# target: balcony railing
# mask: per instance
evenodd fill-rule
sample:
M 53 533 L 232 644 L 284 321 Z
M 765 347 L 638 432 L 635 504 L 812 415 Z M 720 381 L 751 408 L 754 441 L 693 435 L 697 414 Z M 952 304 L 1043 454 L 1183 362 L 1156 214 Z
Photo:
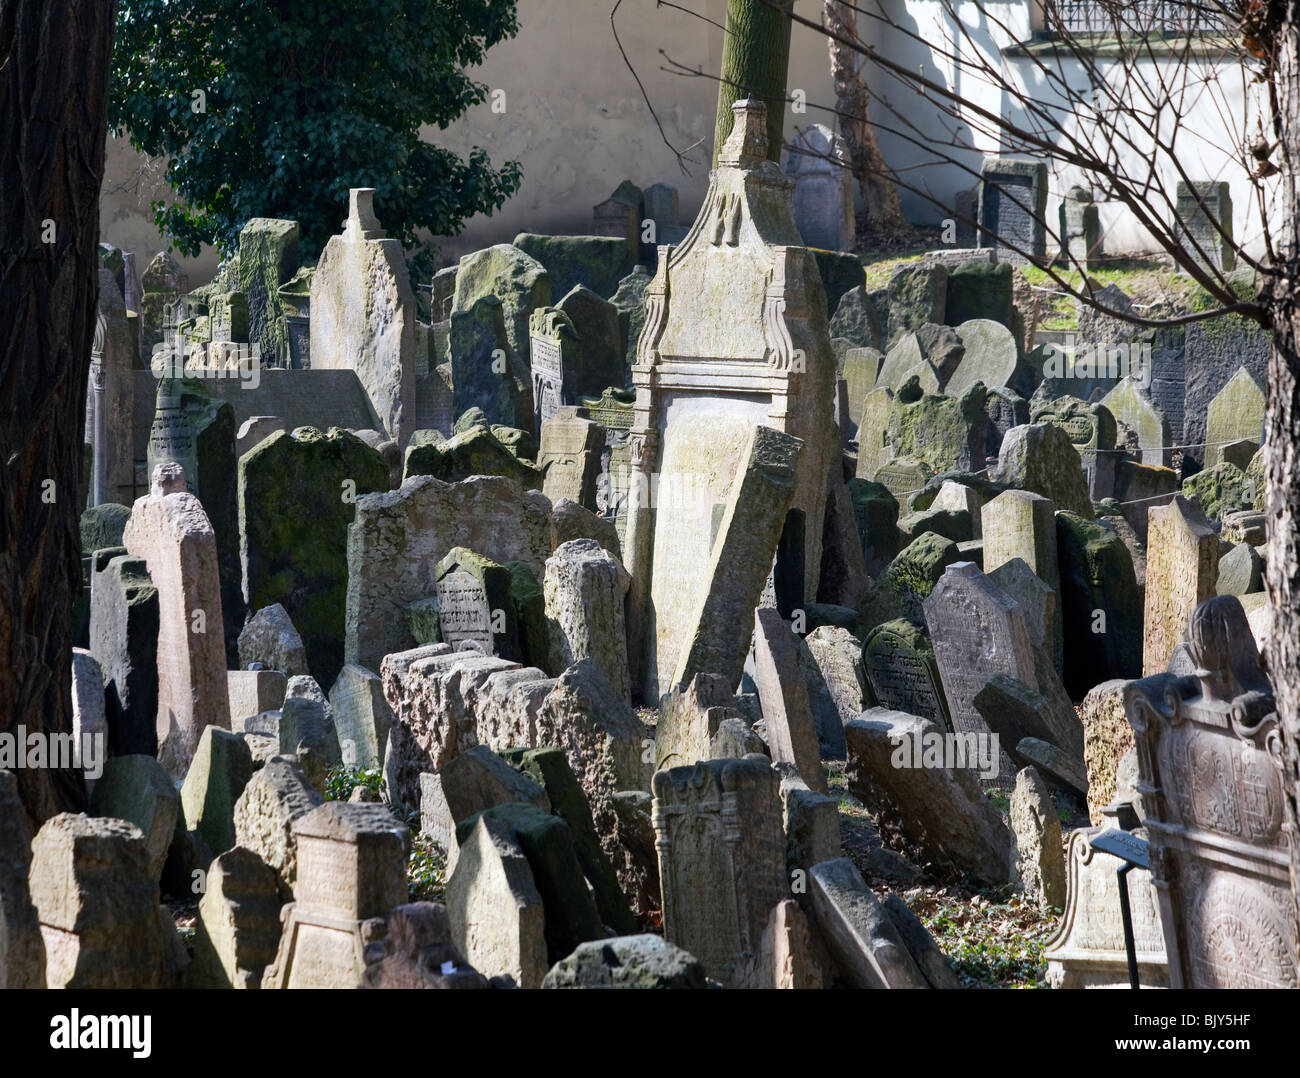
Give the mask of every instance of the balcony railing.
M 1149 34 L 1179 36 L 1197 33 L 1224 33 L 1232 30 L 1235 20 L 1228 10 L 1232 5 L 1229 0 L 1097 0 L 1043 0 L 1043 28 L 1047 35 L 1068 34 L 1107 34 L 1125 37 Z

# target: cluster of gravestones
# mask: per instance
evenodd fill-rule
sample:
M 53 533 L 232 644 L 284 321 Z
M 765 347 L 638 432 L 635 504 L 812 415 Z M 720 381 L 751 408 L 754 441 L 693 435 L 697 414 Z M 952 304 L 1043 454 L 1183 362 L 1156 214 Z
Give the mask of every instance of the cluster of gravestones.
M 741 100 L 699 215 L 681 229 L 669 190 L 626 185 L 596 208 L 596 237 L 518 236 L 437 274 L 424 309 L 362 189 L 314 268 L 299 265 L 291 222 L 252 222 L 202 301 L 150 268 L 139 300 L 106 250 L 111 312 L 102 341 L 104 416 L 134 413 L 132 438 L 106 443 L 104 422 L 86 431 L 96 456 L 109 459 L 81 521 L 87 591 L 73 671 L 75 733 L 103 735 L 109 759 L 86 790 L 90 812 L 6 832 L 0 866 L 4 983 L 70 986 L 397 987 L 944 987 L 958 983 L 948 961 L 893 887 L 923 877 L 906 858 L 979 887 L 1016 887 L 1066 914 L 1048 955 L 1053 984 L 1124 983 L 1113 859 L 1088 844 L 1100 828 L 1146 829 L 1159 856 L 1130 877 L 1140 964 L 1146 983 L 1295 983 L 1274 714 L 1251 633 L 1266 631 L 1259 581 L 1262 519 L 1215 482 L 1177 492 L 1173 470 L 1131 452 L 1108 405 L 1053 389 L 1025 344 L 1009 266 L 990 251 L 946 252 L 900 270 L 883 294 L 866 292 L 855 259 L 809 249 L 798 189 L 812 168 L 768 162 L 763 104 Z M 137 369 L 149 311 L 161 344 L 259 344 L 259 386 L 211 376 L 200 355 L 182 369 Z M 883 835 L 860 868 L 843 853 L 824 761 L 838 761 Z M 448 859 L 444 902 L 408 902 L 406 875 L 412 829 L 443 845 Z M 382 788 L 325 800 L 338 767 L 379 771 Z M 200 896 L 191 954 L 160 899 Z M 1086 808 L 1092 819 L 1063 855 L 1058 806 Z M 23 818 L 11 777 L 0 775 L 6 818 Z M 142 444 L 150 489 L 127 495 Z M 1233 950 L 1235 909 L 1255 947 Z M 643 221 L 657 221 L 657 250 L 644 251 Z M 1205 410 L 1236 419 L 1239 403 Z

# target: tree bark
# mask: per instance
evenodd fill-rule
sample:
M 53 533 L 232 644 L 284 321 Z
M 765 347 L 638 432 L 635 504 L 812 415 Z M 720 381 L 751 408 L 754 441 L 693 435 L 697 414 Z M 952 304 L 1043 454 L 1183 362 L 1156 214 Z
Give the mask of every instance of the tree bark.
M 1297 282 L 1300 278 L 1300 24 L 1300 0 L 1289 0 L 1276 45 L 1274 74 L 1276 87 L 1283 221 L 1276 245 L 1280 262 L 1273 279 L 1271 300 L 1274 342 L 1270 363 L 1267 409 L 1267 586 L 1274 619 L 1265 658 L 1273 683 L 1283 736 L 1285 809 L 1291 832 L 1291 880 L 1296 909 L 1297 939 L 1300 935 L 1300 310 L 1297 306 Z M 1300 968 L 1300 952 L 1292 955 Z
M 787 13 L 794 0 L 787 0 L 779 8 L 761 0 L 729 0 L 728 4 L 712 161 L 715 168 L 719 152 L 731 130 L 733 121 L 732 106 L 736 100 L 751 97 L 762 100 L 767 107 L 768 159 L 779 162 L 782 148 L 791 32 L 791 22 Z
M 117 0 L 0 0 L 0 312 L 0 552 L 0 732 L 71 733 L 72 606 L 81 588 L 78 490 L 81 479 L 85 404 L 98 292 L 99 194 L 104 166 L 109 75 Z M 16 769 L 17 786 L 28 814 L 35 823 L 85 804 L 80 772 L 46 767 Z
M 824 0 L 825 26 L 831 36 L 827 38 L 832 78 L 837 100 L 840 127 L 849 155 L 853 174 L 863 201 L 864 232 L 877 234 L 907 230 L 908 226 L 896 186 L 891 180 L 869 119 L 870 98 L 866 86 L 857 69 L 858 52 L 834 37 L 858 41 L 856 11 L 852 0 Z

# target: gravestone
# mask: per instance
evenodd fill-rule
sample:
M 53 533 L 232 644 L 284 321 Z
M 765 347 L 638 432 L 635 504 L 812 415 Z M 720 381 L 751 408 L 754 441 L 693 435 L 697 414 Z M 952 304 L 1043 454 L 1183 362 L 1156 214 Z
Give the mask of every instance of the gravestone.
M 995 252 L 990 248 L 982 252 L 987 257 L 982 260 L 968 258 L 945 263 L 949 268 L 943 324 L 956 327 L 971 319 L 990 319 L 1011 330 L 1015 329 L 1014 310 L 1014 269 L 1009 263 L 998 263 L 991 258 Z
M 152 757 L 157 753 L 156 721 L 159 713 L 157 652 L 160 625 L 159 592 L 150 578 L 145 558 L 128 556 L 123 547 L 98 551 L 93 561 L 91 578 L 90 649 L 104 673 L 109 752 L 114 756 L 141 754 Z
M 827 780 L 821 764 L 818 734 L 805 685 L 799 671 L 795 637 L 776 609 L 760 608 L 756 613 L 754 636 L 755 670 L 753 675 L 764 717 L 767 743 L 774 763 L 791 765 L 809 788 L 824 795 L 828 794 Z
M 624 180 L 609 198 L 593 207 L 593 233 L 598 236 L 610 236 L 622 239 L 626 243 L 628 258 L 635 258 L 639 248 L 640 225 L 643 215 L 644 198 L 642 190 L 628 180 Z
M 549 640 L 549 667 L 557 676 L 575 663 L 590 658 L 598 665 L 623 699 L 630 699 L 624 607 L 624 600 L 630 581 L 626 572 L 614 557 L 592 539 L 578 539 L 565 543 L 547 560 L 544 580 L 545 608 Z
M 1046 217 L 1048 186 L 1048 172 L 1046 163 L 1022 158 L 985 156 L 980 171 L 978 216 L 980 247 L 996 247 L 998 259 L 1015 264 L 1042 263 L 1046 257 Z
M 1061 202 L 1059 210 L 1059 236 L 1061 244 L 1060 260 L 1067 263 L 1070 268 L 1082 271 L 1097 268 L 1100 264 L 1102 252 L 1099 212 L 1090 189 L 1075 185 L 1068 190 Z
M 1187 445 L 1184 451 L 1184 474 L 1190 474 L 1194 467 L 1206 464 L 1205 447 L 1198 444 L 1209 441 L 1207 428 L 1209 404 L 1243 367 L 1261 389 L 1268 385 L 1268 366 L 1272 350 L 1272 334 L 1258 324 L 1239 315 L 1225 315 L 1188 324 L 1185 333 L 1184 415 L 1181 441 Z M 1247 300 L 1253 299 L 1254 283 L 1236 282 L 1240 294 Z M 1258 441 L 1261 434 L 1257 431 L 1242 436 Z
M 944 394 L 959 398 L 978 382 L 986 388 L 1015 386 L 1020 364 L 1018 345 L 1011 330 L 1001 323 L 984 317 L 977 317 L 961 323 L 955 329 L 966 351 L 944 386 Z
M 1286 779 L 1277 710 L 1241 604 L 1234 596 L 1219 596 L 1197 606 L 1189 619 L 1188 636 L 1196 674 L 1183 679 L 1160 673 L 1129 685 L 1125 697 L 1126 714 L 1135 731 L 1145 823 L 1150 833 L 1152 878 L 1159 900 L 1171 988 L 1293 988 L 1298 985 L 1296 904 L 1291 891 Z
M 469 312 L 484 296 L 495 295 L 500 301 L 508 349 L 527 361 L 529 354 L 529 321 L 533 310 L 551 305 L 553 292 L 551 278 L 541 263 L 518 248 L 508 244 L 498 244 L 462 257 L 458 264 L 454 294 L 449 317 L 459 312 Z
M 173 462 L 161 464 L 154 471 L 150 494 L 136 501 L 122 539 L 129 553 L 144 560 L 159 598 L 157 735 L 159 758 L 175 780 L 183 778 L 205 728 L 211 725 L 227 731 L 230 723 L 226 676 L 226 649 L 221 635 L 222 611 L 216 539 L 199 499 L 187 491 L 182 467 Z
M 468 308 L 453 310 L 450 321 L 449 340 L 453 413 L 458 417 L 471 409 L 480 409 L 488 422 L 520 426 L 531 431 L 535 429 L 534 419 L 536 375 L 530 384 L 527 364 L 509 342 L 505 308 L 498 296 L 487 294 L 480 297 Z M 534 358 L 540 370 L 549 370 L 549 356 L 544 352 Z
M 830 322 L 829 330 L 833 339 L 840 338 L 848 340 L 856 347 L 877 350 L 883 346 L 885 337 L 880 318 L 866 291 L 865 285 L 859 285 L 843 295 Z M 860 393 L 865 393 L 874 383 L 881 357 L 877 354 L 877 369 L 872 371 Z
M 876 479 L 877 475 L 890 464 L 894 454 L 889 439 L 889 423 L 894 407 L 894 393 L 888 386 L 879 386 L 867 393 L 861 404 L 857 435 L 859 448 L 856 469 L 856 478 L 884 483 Z M 917 486 L 925 484 L 923 480 Z
M 311 359 L 293 353 L 291 319 L 307 314 L 299 308 L 295 286 L 302 286 L 299 227 L 296 221 L 256 217 L 248 220 L 240 231 L 237 254 L 219 276 L 220 287 L 227 293 L 237 292 L 245 297 L 245 335 L 226 338 L 232 340 L 246 340 L 258 344 L 265 364 L 270 367 L 306 369 Z M 281 288 L 293 288 L 287 296 Z M 217 335 L 214 327 L 213 340 L 222 340 Z
M 407 443 L 416 423 L 415 358 L 417 307 L 400 242 L 382 230 L 373 210 L 374 189 L 356 187 L 349 192 L 349 214 L 342 233 L 330 238 L 321 254 L 311 284 L 310 316 L 311 360 L 314 369 L 354 369 L 388 435 L 400 445 Z
M 766 757 L 751 755 L 738 760 L 713 761 L 656 772 L 653 781 L 653 819 L 663 895 L 664 937 L 700 960 L 710 977 L 725 985 L 745 986 L 761 950 L 761 941 L 772 907 L 787 896 L 784 841 L 778 778 Z
M 610 298 L 610 302 L 618 309 L 625 342 L 624 357 L 625 366 L 630 368 L 635 361 L 637 344 L 645 321 L 645 292 L 651 280 L 651 276 L 646 266 L 638 263 L 629 274 L 620 280 L 617 289 Z
M 1151 507 L 1148 515 L 1147 560 L 1142 671 L 1145 677 L 1164 672 L 1176 645 L 1184 640 L 1189 617 L 1196 608 L 1213 596 L 1218 572 L 1218 539 L 1207 519 L 1193 503 L 1178 494 L 1171 504 Z
M 983 535 L 983 568 L 986 573 L 1015 558 L 1020 558 L 1052 589 L 1059 592 L 1060 584 L 1056 522 L 1053 503 L 1049 499 L 1031 491 L 1013 489 L 1002 492 L 986 503 L 981 512 Z M 1059 640 L 1052 646 L 1056 655 L 1060 655 Z
M 1257 444 L 1262 443 L 1266 403 L 1264 394 L 1248 371 L 1240 367 L 1208 405 L 1206 425 L 1205 467 L 1209 468 L 1224 461 L 1223 450 L 1226 444 L 1247 438 Z
M 630 484 L 631 456 L 629 433 L 635 419 L 633 403 L 634 395 L 629 391 L 609 387 L 598 397 L 585 397 L 580 402 L 591 418 L 605 429 L 605 447 L 601 455 L 600 475 L 597 480 L 597 512 L 603 517 L 613 520 L 620 543 L 625 540 L 627 517 L 627 498 Z
M 163 951 L 157 879 L 150 874 L 149 855 L 144 835 L 135 825 L 123 820 L 62 813 L 46 821 L 32 841 L 29 875 L 30 897 L 38 915 L 45 953 L 45 986 L 51 988 L 161 988 Z
M 807 246 L 832 251 L 853 250 L 855 238 L 853 179 L 846 142 L 824 124 L 811 124 L 799 131 L 790 150 L 786 170 L 794 183 L 793 201 L 796 226 Z
M 126 505 L 130 503 L 134 487 L 133 451 L 131 442 L 133 391 L 131 376 L 136 352 L 136 344 L 121 293 L 111 271 L 101 267 L 99 274 L 99 290 L 96 325 L 91 352 L 91 367 L 87 399 L 86 428 L 87 440 L 93 447 L 93 466 L 90 506 L 111 502 Z
M 549 501 L 538 491 L 525 492 L 509 478 L 480 475 L 451 485 L 429 476 L 408 478 L 400 490 L 359 497 L 348 540 L 347 594 L 343 660 L 377 670 L 385 656 L 412 646 L 404 615 L 407 606 L 436 592 L 433 568 L 455 546 L 465 546 L 502 565 L 521 560 L 539 579 L 551 550 Z
M 550 278 L 550 295 L 558 299 L 579 285 L 585 286 L 601 297 L 611 297 L 634 262 L 624 241 L 613 237 L 586 235 L 548 235 L 533 233 L 520 233 L 511 241 L 514 247 L 541 265 Z M 672 242 L 666 238 L 658 242 Z
M 877 626 L 867 634 L 863 648 L 863 663 L 875 698 L 881 707 L 929 719 L 944 731 L 951 731 L 951 726 L 932 646 L 924 631 L 906 619 L 897 619 Z
M 410 833 L 381 805 L 329 802 L 296 819 L 293 826 L 298 862 L 293 901 L 282 911 L 283 932 L 275 959 L 264 971 L 262 988 L 359 988 L 365 971 L 364 948 L 374 937 L 373 919 L 382 918 L 407 900 L 406 864 Z
M 893 452 L 902 458 L 919 460 L 930 468 L 932 474 L 951 470 L 974 471 L 984 468 L 987 445 L 987 415 L 984 408 L 986 395 L 983 385 L 977 383 L 959 397 L 922 392 L 915 381 L 909 381 L 897 392 L 889 422 L 888 435 Z
M 679 208 L 679 193 L 676 187 L 663 183 L 656 183 L 644 189 L 643 197 L 644 220 L 653 221 L 656 227 L 656 244 L 661 242 L 670 243 L 679 242 L 684 234 L 684 229 L 680 229 L 678 218 Z M 679 230 L 680 234 L 673 237 L 672 230 Z
M 950 564 L 923 605 L 954 732 L 987 736 L 992 732 L 973 702 L 976 695 L 993 674 L 1003 673 L 1037 689 L 1034 657 L 1023 608 L 993 584 L 972 562 Z M 1001 774 L 1000 779 L 1009 780 L 1012 776 Z
M 195 927 L 194 962 L 186 973 L 185 987 L 250 989 L 258 987 L 265 968 L 274 959 L 280 936 L 280 901 L 275 873 L 252 851 L 237 846 L 216 858 L 208 869 Z
M 1121 920 L 1119 882 L 1115 871 L 1124 863 L 1116 856 L 1092 847 L 1091 839 L 1118 826 L 1112 817 L 1098 827 L 1079 829 L 1071 833 L 1066 850 L 1067 901 L 1059 927 L 1043 951 L 1049 986 L 1058 989 L 1093 988 L 1128 988 L 1129 982 L 1124 930 Z M 1135 867 L 1126 873 L 1139 980 L 1143 988 L 1168 988 L 1169 980 L 1159 906 L 1150 871 Z
M 891 276 L 887 286 L 888 334 L 886 343 L 890 352 L 910 333 L 917 331 L 930 324 L 943 324 L 946 307 L 947 268 L 939 264 L 922 262 L 901 265 Z M 886 376 L 882 369 L 881 379 Z
M 1130 378 L 1125 378 L 1100 401 L 1118 422 L 1133 432 L 1140 448 L 1138 458 L 1141 464 L 1168 467 L 1172 464 L 1173 436 L 1168 423 L 1159 409 L 1153 404 L 1137 382 Z
M 1013 428 L 1005 434 L 999 453 L 996 481 L 1009 488 L 1030 491 L 1046 497 L 1059 509 L 1069 509 L 1090 520 L 1093 515 L 1092 500 L 1097 494 L 1096 488 L 1090 493 L 1080 454 L 1064 428 L 1047 419 L 1030 425 Z
M 235 416 L 232 406 L 212 396 L 206 383 L 198 378 L 159 378 L 146 459 L 149 476 L 161 464 L 172 460 L 184 468 L 187 490 L 198 498 L 212 526 L 216 543 L 223 608 L 223 629 L 228 662 L 236 659 L 239 628 L 243 622 L 244 606 L 239 584 L 239 528 L 235 447 Z
M 357 664 L 345 664 L 329 692 L 329 696 L 343 764 L 348 768 L 375 769 L 381 766 L 385 755 L 389 730 L 393 720 L 391 710 L 383 694 L 381 681 L 375 673 Z
M 1235 263 L 1233 239 L 1233 207 L 1229 184 L 1225 181 L 1195 181 L 1191 183 L 1179 179 L 1176 186 L 1175 231 L 1179 241 L 1197 263 L 1213 271 L 1232 271 Z
M 702 209 L 681 246 L 661 249 L 656 276 L 646 292 L 647 318 L 632 376 L 637 390 L 635 425 L 630 436 L 632 469 L 625 564 L 633 579 L 629 615 L 634 682 L 655 698 L 665 689 L 677 647 L 666 648 L 665 622 L 683 636 L 684 598 L 706 590 L 713 544 L 713 504 L 730 500 L 745 513 L 735 494 L 754 446 L 803 442 L 787 486 L 788 496 L 770 546 L 754 542 L 750 554 L 766 573 L 787 508 L 801 510 L 805 524 L 804 591 L 813 594 L 820 573 L 822 520 L 828 470 L 841 445 L 833 417 L 834 368 L 816 259 L 801 242 L 793 217 L 792 185 L 766 154 L 766 106 L 748 98 L 733 105 L 734 126 L 719 154 Z M 664 513 L 650 501 L 653 474 L 663 482 L 689 487 L 681 506 Z M 784 436 L 753 441 L 751 434 L 759 426 Z
M 168 251 L 159 251 L 150 262 L 142 275 L 138 330 L 139 334 L 138 353 L 142 358 L 152 355 L 155 345 L 163 343 L 166 309 L 176 302 L 181 295 L 188 291 L 188 277 Z
M 349 529 L 359 497 L 388 490 L 388 467 L 382 455 L 345 430 L 331 427 L 326 433 L 310 426 L 274 434 L 241 458 L 237 469 L 244 595 L 247 606 L 255 611 L 274 604 L 282 605 L 305 644 L 308 668 L 320 684 L 331 685 L 344 661 L 343 647 L 348 576 Z
M 587 409 L 575 406 L 561 406 L 551 418 L 541 424 L 537 465 L 543 477 L 543 493 L 554 503 L 566 498 L 592 511 L 597 511 L 597 482 L 605 439 L 605 429 L 591 418 Z
M 516 660 L 522 658 L 519 642 L 517 613 L 511 594 L 511 577 L 508 569 L 466 548 L 456 546 L 434 567 L 434 581 L 438 602 L 438 617 L 441 640 L 455 651 L 475 651 L 485 655 L 497 655 Z
M 576 404 L 581 396 L 600 395 L 608 385 L 621 385 L 625 377 L 624 355 L 627 345 L 620 325 L 619 308 L 591 289 L 581 284 L 575 286 L 556 303 L 555 307 L 569 318 L 576 335 L 567 358 L 572 361 L 565 373 L 564 404 Z

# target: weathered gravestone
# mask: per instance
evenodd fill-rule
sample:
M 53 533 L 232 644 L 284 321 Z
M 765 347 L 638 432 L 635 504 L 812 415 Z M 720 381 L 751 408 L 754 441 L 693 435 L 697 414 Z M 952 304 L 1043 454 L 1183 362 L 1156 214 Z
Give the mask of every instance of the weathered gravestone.
M 855 235 L 853 181 L 845 140 L 824 124 L 810 124 L 799 132 L 792 145 L 787 164 L 787 173 L 794 181 L 793 203 L 796 226 L 806 246 L 835 251 L 853 250 Z
M 1180 179 L 1176 186 L 1175 229 L 1180 242 L 1196 262 L 1212 271 L 1232 271 L 1235 263 L 1233 236 L 1233 208 L 1229 184 L 1225 181 L 1194 181 L 1190 183 Z
M 1023 607 L 995 586 L 972 562 L 959 562 L 948 566 L 930 596 L 924 602 L 924 612 L 955 733 L 972 733 L 988 738 L 992 733 L 973 700 L 992 674 L 1003 673 L 1037 689 L 1035 662 Z M 1010 781 L 1011 775 L 999 774 L 1001 779 Z
M 467 312 L 483 297 L 493 295 L 500 299 L 509 349 L 526 360 L 529 355 L 529 319 L 535 309 L 551 305 L 553 293 L 550 276 L 542 264 L 518 248 L 507 244 L 499 244 L 464 256 L 460 259 L 456 277 L 455 290 L 450 313 Z
M 788 460 L 787 497 L 773 534 L 745 551 L 766 573 L 787 508 L 803 511 L 806 531 L 804 576 L 806 592 L 814 591 L 820 570 L 822 512 L 830 460 L 840 447 L 832 412 L 834 372 L 816 259 L 802 244 L 793 217 L 790 183 L 766 156 L 766 107 L 745 99 L 734 104 L 735 125 L 721 151 L 700 213 L 681 247 L 661 249 L 656 277 L 646 292 L 647 316 L 632 374 L 637 391 L 635 424 L 630 439 L 633 472 L 625 562 L 633 578 L 630 618 L 638 636 L 630 647 L 636 680 L 653 699 L 669 688 L 680 640 L 693 632 L 684 599 L 708 590 L 717 557 L 732 558 L 730 529 L 748 527 L 737 491 L 768 464 L 752 453 L 803 442 L 797 460 Z M 657 471 L 661 482 L 691 487 L 681 504 L 664 513 L 651 502 L 651 478 Z M 713 543 L 713 504 L 730 500 L 728 520 Z M 771 432 L 755 442 L 750 433 L 765 426 Z
M 1091 841 L 1104 831 L 1118 828 L 1113 816 L 1098 827 L 1078 829 L 1071 834 L 1066 853 L 1067 899 L 1060 925 L 1044 949 L 1048 983 L 1056 989 L 1095 988 L 1127 988 L 1129 983 L 1125 935 L 1121 919 L 1118 869 L 1124 863 L 1114 855 L 1092 847 Z M 1159 908 L 1150 871 L 1134 867 L 1126 875 L 1139 980 L 1142 988 L 1162 988 L 1170 985 Z
M 1190 502 L 1179 494 L 1170 505 L 1153 506 L 1149 511 L 1142 670 L 1144 677 L 1165 672 L 1176 645 L 1184 640 L 1189 617 L 1196 608 L 1214 595 L 1218 569 L 1218 539 L 1205 516 Z
M 515 660 L 522 658 L 517 613 L 511 594 L 511 576 L 508 569 L 466 548 L 454 547 L 434 568 L 434 580 L 438 601 L 438 617 L 441 639 L 456 651 L 476 651 L 486 655 L 497 655 Z
M 131 378 L 136 344 L 121 292 L 111 271 L 101 267 L 99 271 L 99 293 L 96 325 L 92 346 L 86 417 L 86 440 L 93 446 L 93 467 L 90 505 L 109 503 L 129 504 L 134 486 L 132 431 L 133 384 Z
M 545 559 L 551 554 L 549 503 L 540 492 L 524 492 L 509 478 L 478 476 L 452 485 L 427 476 L 408 479 L 400 490 L 357 498 L 356 519 L 349 530 L 345 643 L 345 661 L 377 670 L 386 655 L 409 648 L 411 639 L 403 614 L 408 605 L 437 592 L 433 569 L 454 546 L 465 546 L 502 565 L 522 560 L 538 579 L 543 575 Z
M 156 755 L 159 677 L 156 666 L 160 624 L 159 593 L 150 578 L 144 558 L 128 556 L 120 546 L 97 552 L 93 561 L 91 582 L 90 649 L 104 672 L 109 752 L 114 755 Z
M 415 348 L 417 308 L 400 242 L 382 230 L 373 210 L 373 188 L 350 189 L 348 217 L 341 234 L 331 237 L 321 254 L 311 283 L 310 330 L 313 369 L 355 369 L 388 435 L 403 446 L 415 428 Z
M 944 394 L 960 398 L 978 382 L 987 388 L 1015 386 L 1020 365 L 1019 348 L 1012 332 L 1000 322 L 984 317 L 976 317 L 962 323 L 955 328 L 965 351 L 956 368 L 944 384 Z
M 1067 191 L 1059 207 L 1059 238 L 1061 246 L 1060 257 L 1070 268 L 1082 271 L 1095 268 L 1099 265 L 1102 252 L 1099 212 L 1090 189 L 1075 185 Z
M 863 662 L 875 697 L 881 707 L 929 719 L 945 732 L 952 730 L 932 646 L 924 631 L 906 619 L 896 619 L 877 626 L 867 634 L 863 648 Z
M 206 726 L 230 729 L 219 573 L 215 535 L 198 499 L 186 490 L 183 468 L 175 462 L 160 464 L 154 472 L 151 494 L 137 500 L 123 536 L 128 552 L 145 560 L 152 581 L 159 594 L 157 731 L 160 759 L 177 781 L 183 777 Z
M 639 246 L 640 224 L 643 215 L 644 197 L 642 190 L 629 180 L 624 180 L 610 197 L 593 207 L 593 231 L 595 235 L 621 238 L 626 243 L 628 257 L 635 257 Z
M 249 341 L 259 344 L 264 364 L 273 367 L 308 367 L 311 361 L 294 363 L 291 319 L 299 317 L 298 304 L 280 292 L 292 282 L 301 283 L 301 278 L 294 279 L 301 266 L 298 223 L 291 220 L 251 217 L 241 229 L 237 255 L 219 279 L 220 287 L 228 293 L 236 291 L 245 297 L 245 336 L 233 336 L 224 339 Z M 214 322 L 213 340 L 223 340 L 217 335 Z
M 592 539 L 579 539 L 565 543 L 547 560 L 544 580 L 545 610 L 549 640 L 549 666 L 557 676 L 573 664 L 588 658 L 594 660 L 623 699 L 630 699 L 624 605 L 630 579 L 618 560 Z
M 160 251 L 150 262 L 141 278 L 142 293 L 139 310 L 139 356 L 148 358 L 153 352 L 154 346 L 162 343 L 164 339 L 165 308 L 175 303 L 179 296 L 188 290 L 188 277 L 168 251 Z
M 320 684 L 331 684 L 344 662 L 342 646 L 348 578 L 348 531 L 358 497 L 388 488 L 388 468 L 381 454 L 339 427 L 323 432 L 309 426 L 277 433 L 246 454 L 238 464 L 239 511 L 245 600 L 250 609 L 258 610 L 276 603 L 283 605 L 306 645 L 308 667 Z
M 348 768 L 369 769 L 379 768 L 384 758 L 392 716 L 391 710 L 383 694 L 381 681 L 375 673 L 357 664 L 345 664 L 341 670 L 329 694 L 343 764 Z
M 996 478 L 1003 486 L 1037 493 L 1049 499 L 1057 509 L 1068 509 L 1088 519 L 1093 517 L 1092 500 L 1079 451 L 1069 435 L 1062 427 L 1045 418 L 1025 426 L 1012 428 L 1004 437 L 999 454 Z
M 1209 403 L 1206 424 L 1205 466 L 1209 468 L 1223 461 L 1223 450 L 1226 444 L 1242 439 L 1248 439 L 1258 444 L 1262 442 L 1265 416 L 1265 395 L 1249 372 L 1243 367 L 1238 369 L 1228 382 Z
M 799 671 L 795 637 L 776 609 L 761 608 L 756 611 L 756 624 L 754 634 L 755 658 L 755 680 L 765 722 L 766 738 L 774 763 L 791 765 L 810 789 L 824 795 L 828 793 L 827 781 L 821 762 L 817 729 L 804 683 Z
M 713 979 L 741 988 L 749 984 L 761 952 L 761 942 L 772 908 L 787 895 L 784 842 L 778 779 L 767 758 L 753 754 L 738 760 L 719 760 L 661 771 L 653 777 L 653 817 L 663 893 L 665 938 L 697 957 Z
M 122 820 L 61 813 L 47 821 L 33 839 L 29 875 L 30 896 L 37 912 L 45 948 L 45 985 L 51 988 L 161 988 L 164 948 L 157 879 L 150 874 L 149 855 L 144 835 L 135 825 Z
M 543 399 L 535 374 L 530 386 L 527 363 L 509 342 L 505 308 L 500 298 L 492 294 L 479 296 L 466 310 L 453 310 L 450 320 L 449 347 L 451 356 L 452 412 L 459 417 L 471 409 L 480 409 L 488 421 L 535 430 L 534 403 Z M 540 347 L 535 360 L 538 372 L 549 372 L 553 356 Z M 554 313 L 554 318 L 563 322 L 562 316 Z
M 1172 461 L 1173 434 L 1161 411 L 1151 401 L 1138 382 L 1131 378 L 1125 378 L 1101 400 L 1101 404 L 1112 414 L 1117 422 L 1133 432 L 1140 450 L 1138 458 L 1142 464 L 1169 467 Z
M 199 379 L 166 377 L 159 379 L 147 453 L 148 475 L 152 475 L 160 463 L 176 462 L 184 469 L 187 489 L 198 498 L 210 522 L 216 542 L 223 610 L 223 627 L 227 660 L 233 662 L 237 654 L 237 640 L 245 609 L 239 585 L 239 528 L 235 447 L 235 415 L 232 406 L 212 397 L 206 384 Z
M 1291 889 L 1285 779 L 1278 715 L 1242 606 L 1234 596 L 1219 596 L 1197 606 L 1189 619 L 1188 634 L 1196 673 L 1183 679 L 1162 673 L 1130 684 L 1125 695 L 1125 711 L 1135 732 L 1146 826 L 1150 833 L 1152 878 L 1158 895 L 1172 988 L 1297 988 L 1297 909 Z
M 379 934 L 371 919 L 386 918 L 391 909 L 407 901 L 406 864 L 409 833 L 383 806 L 329 802 L 298 818 L 292 825 L 297 847 L 297 871 L 293 900 L 282 913 L 284 927 L 276 957 L 263 973 L 262 988 L 354 988 L 360 985 L 365 970 L 364 947 Z
M 543 476 L 543 493 L 554 503 L 567 498 L 592 511 L 597 511 L 597 482 L 605 439 L 605 432 L 602 426 L 591 418 L 587 409 L 574 406 L 559 407 L 553 416 L 541 424 L 537 465 Z
M 978 218 L 980 247 L 996 247 L 999 260 L 1015 263 L 1042 263 L 1046 256 L 1046 220 L 1048 171 L 1045 163 L 1022 158 L 1006 157 L 984 157 L 980 174 Z

